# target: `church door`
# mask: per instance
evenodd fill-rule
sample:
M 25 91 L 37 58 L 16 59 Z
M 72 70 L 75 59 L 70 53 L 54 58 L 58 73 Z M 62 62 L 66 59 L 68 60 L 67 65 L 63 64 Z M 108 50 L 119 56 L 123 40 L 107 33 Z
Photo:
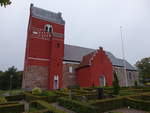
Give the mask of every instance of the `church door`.
M 58 75 L 54 76 L 54 89 L 58 89 L 59 88 L 58 85 L 58 76 L 56 76 Z

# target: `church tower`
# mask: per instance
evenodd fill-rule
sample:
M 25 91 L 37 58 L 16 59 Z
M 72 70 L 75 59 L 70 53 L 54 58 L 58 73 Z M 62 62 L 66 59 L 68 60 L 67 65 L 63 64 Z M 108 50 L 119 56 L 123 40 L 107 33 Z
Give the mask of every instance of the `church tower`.
M 22 86 L 25 89 L 29 89 L 29 90 L 35 87 L 39 87 L 43 89 L 47 89 L 51 90 L 54 89 L 58 89 L 62 87 L 62 78 L 63 74 L 62 72 L 64 52 L 64 33 L 65 21 L 64 21 L 60 12 L 56 13 L 52 12 L 39 8 L 35 7 L 31 3 L 30 10 L 30 14 L 27 32 L 27 38 L 26 49 L 24 66 L 24 70 Z

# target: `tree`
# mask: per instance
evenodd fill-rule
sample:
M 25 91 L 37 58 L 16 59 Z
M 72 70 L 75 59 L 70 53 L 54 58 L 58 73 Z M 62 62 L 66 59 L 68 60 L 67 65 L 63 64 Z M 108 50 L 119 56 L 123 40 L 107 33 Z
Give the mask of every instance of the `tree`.
M 149 82 L 150 82 L 150 57 L 145 57 L 147 58 L 144 58 L 139 61 L 137 61 L 136 66 L 137 67 L 139 72 L 140 82 L 144 83 Z
M 116 72 L 114 72 L 114 76 L 113 87 L 113 94 L 118 95 L 120 90 L 120 87 L 118 78 Z
M 0 72 L 0 89 L 4 89 L 2 90 L 6 89 L 7 90 L 11 88 L 12 89 L 16 89 L 21 88 L 22 80 L 22 71 L 18 71 L 17 68 L 16 69 L 13 65 L 12 67 L 8 68 L 9 69 L 4 72 Z
M 0 0 L 0 5 L 6 7 L 6 6 L 11 4 L 11 1 L 9 0 Z

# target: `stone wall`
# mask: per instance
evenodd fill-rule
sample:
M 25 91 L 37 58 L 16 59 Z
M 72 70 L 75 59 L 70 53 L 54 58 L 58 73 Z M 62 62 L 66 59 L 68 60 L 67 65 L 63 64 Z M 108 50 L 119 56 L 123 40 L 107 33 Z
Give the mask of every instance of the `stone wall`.
M 27 66 L 24 72 L 23 79 L 22 88 L 25 89 L 30 90 L 34 88 L 35 87 L 39 87 L 43 89 L 48 89 L 48 78 L 49 80 L 48 75 L 49 77 L 48 67 L 46 66 Z
M 117 74 L 119 81 L 120 86 L 126 86 L 126 77 L 124 75 L 124 68 L 122 67 L 113 66 L 113 72 L 114 70 Z M 127 78 L 128 86 L 134 86 L 134 82 L 139 80 L 138 77 L 138 72 L 135 70 L 126 70 Z
M 65 88 L 69 86 L 77 85 L 76 75 L 76 71 L 74 70 L 80 65 L 77 63 L 73 63 L 69 62 L 71 63 L 67 62 L 64 61 L 63 64 L 63 88 Z M 72 67 L 72 72 L 69 72 L 69 67 Z

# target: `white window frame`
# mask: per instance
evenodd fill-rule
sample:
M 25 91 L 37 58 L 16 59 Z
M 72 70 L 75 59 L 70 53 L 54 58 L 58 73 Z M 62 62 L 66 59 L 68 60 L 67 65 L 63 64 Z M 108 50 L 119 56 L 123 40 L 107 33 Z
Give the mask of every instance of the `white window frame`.
M 69 66 L 69 72 L 72 73 L 73 73 L 73 67 L 71 66 Z
M 52 25 L 48 24 L 47 23 L 44 27 L 44 31 L 46 32 L 53 32 L 53 28 Z M 46 26 L 48 29 L 49 30 L 46 30 Z M 51 28 L 51 31 L 50 30 Z

